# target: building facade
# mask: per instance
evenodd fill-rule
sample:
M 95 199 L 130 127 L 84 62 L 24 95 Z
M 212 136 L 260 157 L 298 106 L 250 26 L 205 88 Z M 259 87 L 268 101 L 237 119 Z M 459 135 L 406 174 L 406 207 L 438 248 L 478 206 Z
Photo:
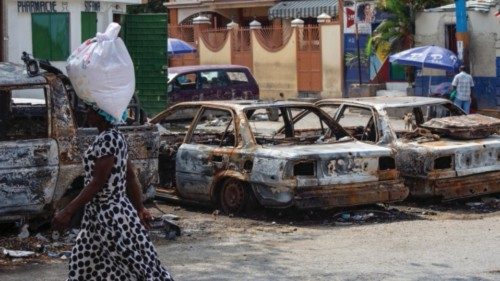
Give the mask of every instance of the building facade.
M 95 36 L 96 32 L 103 32 L 110 22 L 121 22 L 122 15 L 126 14 L 126 5 L 135 4 L 142 4 L 146 0 L 129 0 L 111 1 L 107 0 L 93 1 L 74 0 L 58 1 L 47 1 L 3 0 L 1 5 L 3 10 L 2 24 L 3 28 L 3 42 L 2 55 L 5 61 L 21 63 L 21 57 L 23 50 L 39 59 L 46 59 L 60 69 L 64 70 L 67 58 L 75 48 L 87 39 Z

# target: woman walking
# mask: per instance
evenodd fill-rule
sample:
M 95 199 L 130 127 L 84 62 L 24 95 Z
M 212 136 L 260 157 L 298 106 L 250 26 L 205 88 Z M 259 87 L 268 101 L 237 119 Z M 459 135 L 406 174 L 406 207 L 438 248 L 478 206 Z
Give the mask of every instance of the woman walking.
M 99 134 L 84 154 L 85 186 L 79 195 L 62 210 L 56 214 L 53 220 L 53 227 L 60 230 L 68 227 L 72 216 L 79 209 L 85 205 L 85 209 L 80 232 L 77 237 L 69 262 L 69 280 L 172 280 L 171 276 L 158 260 L 156 251 L 145 227 L 151 216 L 142 204 L 140 187 L 136 177 L 132 163 L 128 158 L 128 146 L 124 136 L 113 126 L 114 118 L 94 105 L 87 108 L 87 123 L 98 128 Z

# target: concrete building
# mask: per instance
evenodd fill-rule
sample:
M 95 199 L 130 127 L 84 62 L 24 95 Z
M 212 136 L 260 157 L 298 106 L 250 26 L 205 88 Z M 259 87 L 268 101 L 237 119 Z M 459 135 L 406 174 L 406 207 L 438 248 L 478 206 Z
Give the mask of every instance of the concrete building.
M 142 4 L 146 0 L 126 0 L 112 1 L 108 0 L 92 1 L 74 0 L 58 1 L 49 1 L 1 0 L 0 12 L 4 12 L 0 15 L 3 33 L 3 38 L 0 57 L 7 61 L 21 63 L 21 53 L 25 51 L 40 59 L 47 59 L 57 67 L 64 69 L 66 59 L 74 49 L 78 47 L 85 40 L 94 36 L 96 32 L 102 32 L 110 22 L 120 22 L 122 17 L 126 12 L 126 4 Z
M 484 0 L 482 1 L 467 1 L 468 27 L 470 38 L 470 52 L 471 74 L 476 85 L 474 90 L 478 103 L 479 108 L 500 108 L 500 17 L 498 16 L 500 8 L 500 0 Z M 429 45 L 436 45 L 447 48 L 455 52 L 460 53 L 456 43 L 455 34 L 455 5 L 452 4 L 420 12 L 416 19 L 416 46 Z M 445 71 L 424 69 L 423 74 L 416 79 L 416 93 L 424 95 L 428 93 L 429 78 L 434 85 L 444 82 L 451 82 L 455 73 L 446 73 Z

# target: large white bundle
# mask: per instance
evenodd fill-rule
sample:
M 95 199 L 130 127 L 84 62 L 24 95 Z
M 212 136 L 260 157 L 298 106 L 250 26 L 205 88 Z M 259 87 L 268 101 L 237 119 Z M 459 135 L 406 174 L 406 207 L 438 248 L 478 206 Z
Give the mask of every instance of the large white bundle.
M 71 54 L 67 61 L 67 70 L 68 76 L 72 83 L 77 95 L 84 101 L 88 103 L 95 104 L 101 109 L 112 116 L 117 120 L 121 120 L 123 113 L 127 107 L 135 89 L 135 79 L 133 63 L 124 43 L 118 36 L 121 26 L 116 23 L 110 23 L 104 33 L 97 33 L 96 37 L 86 41 Z

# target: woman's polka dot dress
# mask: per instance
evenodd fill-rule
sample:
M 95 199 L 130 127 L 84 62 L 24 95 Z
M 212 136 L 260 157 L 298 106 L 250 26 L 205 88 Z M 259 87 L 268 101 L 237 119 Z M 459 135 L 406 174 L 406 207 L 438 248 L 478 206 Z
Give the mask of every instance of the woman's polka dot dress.
M 103 188 L 85 207 L 85 211 L 82 222 L 81 230 L 76 240 L 69 263 L 69 280 L 172 280 L 170 275 L 157 258 L 157 254 L 146 229 L 142 225 L 135 209 L 126 195 L 126 177 L 128 153 L 128 147 L 123 135 L 114 128 L 101 133 L 85 153 L 84 157 L 85 175 L 85 186 L 89 183 L 93 175 L 95 159 L 108 155 L 114 155 L 115 159 L 111 174 L 108 181 Z

